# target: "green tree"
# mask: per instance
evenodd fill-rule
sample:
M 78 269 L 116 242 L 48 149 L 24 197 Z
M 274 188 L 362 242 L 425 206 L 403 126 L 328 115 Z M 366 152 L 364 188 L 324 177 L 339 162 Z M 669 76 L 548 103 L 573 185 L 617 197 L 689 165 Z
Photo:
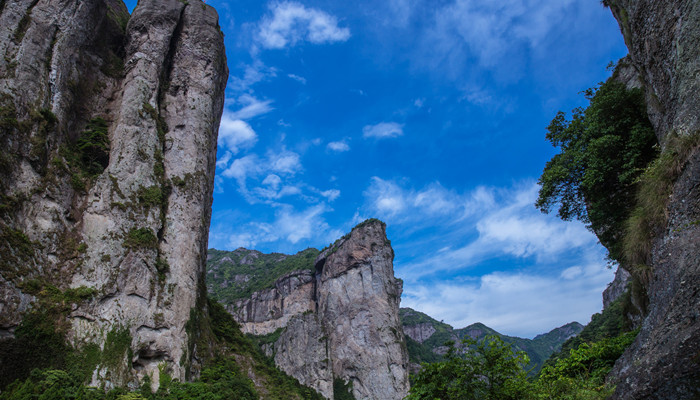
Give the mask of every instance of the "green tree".
M 461 352 L 451 344 L 445 361 L 429 364 L 422 364 L 422 371 L 415 377 L 415 381 L 406 400 L 464 400 L 468 399 L 481 400 L 497 400 L 522 399 L 527 397 L 529 385 L 524 367 L 529 361 L 527 355 L 523 352 L 514 352 L 512 347 L 497 336 L 488 336 L 478 342 L 470 338 L 463 340 L 466 351 Z
M 586 109 L 575 108 L 569 121 L 561 110 L 548 126 L 546 138 L 561 150 L 547 164 L 539 180 L 541 187 L 536 205 L 542 212 L 548 213 L 555 205 L 559 206 L 557 215 L 564 220 L 578 219 L 586 223 L 608 250 L 610 258 L 621 262 L 621 239 L 624 229 L 624 223 L 629 216 L 635 199 L 637 181 L 644 169 L 658 154 L 656 137 L 647 115 L 642 89 L 627 89 L 625 85 L 612 78 L 596 89 L 589 89 L 583 93 L 590 103 Z

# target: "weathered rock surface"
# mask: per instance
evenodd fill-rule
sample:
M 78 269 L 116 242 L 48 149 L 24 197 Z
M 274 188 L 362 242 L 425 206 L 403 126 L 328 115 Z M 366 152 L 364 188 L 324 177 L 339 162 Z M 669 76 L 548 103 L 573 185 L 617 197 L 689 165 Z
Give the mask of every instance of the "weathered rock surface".
M 258 334 L 269 334 L 280 328 L 284 328 L 274 346 L 274 360 L 278 367 L 304 384 L 311 386 L 328 399 L 334 399 L 333 386 L 335 380 L 341 380 L 352 385 L 352 392 L 356 399 L 401 399 L 406 396 L 409 388 L 407 367 L 408 359 L 403 333 L 398 314 L 402 284 L 393 275 L 393 251 L 386 237 L 385 226 L 381 221 L 370 220 L 353 229 L 351 233 L 320 254 L 315 263 L 316 271 L 300 271 L 285 275 L 276 281 L 275 287 L 254 293 L 251 298 L 239 301 L 230 309 L 245 331 Z
M 603 308 L 606 308 L 623 294 L 628 288 L 630 282 L 631 276 L 629 272 L 622 267 L 618 267 L 616 271 L 615 276 L 612 282 L 606 288 L 603 293 Z
M 436 331 L 432 324 L 428 323 L 421 323 L 419 324 L 406 326 L 405 324 L 403 327 L 404 333 L 408 336 L 413 340 L 419 343 L 422 343 L 430 338 Z
M 248 299 L 242 299 L 231 305 L 227 305 L 226 308 L 240 324 L 242 332 L 257 335 L 266 335 L 274 332 L 278 329 L 286 327 L 292 317 L 315 310 L 315 301 L 314 301 L 316 282 L 313 271 L 294 271 L 278 279 L 275 283 L 275 287 L 256 292 Z
M 11 337 L 32 299 L 23 286 L 32 279 L 64 289 L 84 286 L 96 290 L 96 297 L 76 305 L 68 318 L 71 343 L 94 342 L 103 346 L 107 332 L 126 327 L 131 337 L 132 360 L 123 360 L 135 368 L 99 368 L 94 375 L 95 385 L 100 379 L 110 385 L 133 384 L 148 373 L 158 383 L 158 364 L 164 363 L 174 378 L 185 380 L 198 369 L 192 334 L 185 329 L 192 310 L 204 307 L 204 270 L 213 188 L 217 134 L 227 74 L 223 41 L 215 10 L 200 1 L 141 0 L 131 17 L 120 0 L 88 0 L 77 2 L 24 0 L 0 2 L 0 101 L 4 119 L 0 130 L 2 197 L 1 217 L 3 262 L 0 283 L 3 304 L 0 336 Z M 89 121 L 104 118 L 108 136 L 108 160 L 90 177 L 79 174 L 68 154 Z
M 700 397 L 700 296 L 697 284 L 700 279 L 700 155 L 695 148 L 676 179 L 666 212 L 668 225 L 657 232 L 652 244 L 651 263 L 652 278 L 647 288 L 649 299 L 648 312 L 636 341 L 617 363 L 611 375 L 617 386 L 614 399 L 694 399 Z M 660 141 L 665 148 L 672 132 L 681 136 L 698 135 L 700 127 L 700 99 L 697 95 L 700 91 L 700 3 L 694 0 L 655 1 L 651 0 L 616 0 L 607 2 L 619 22 L 630 53 L 629 58 L 641 75 L 646 94 L 650 117 Z

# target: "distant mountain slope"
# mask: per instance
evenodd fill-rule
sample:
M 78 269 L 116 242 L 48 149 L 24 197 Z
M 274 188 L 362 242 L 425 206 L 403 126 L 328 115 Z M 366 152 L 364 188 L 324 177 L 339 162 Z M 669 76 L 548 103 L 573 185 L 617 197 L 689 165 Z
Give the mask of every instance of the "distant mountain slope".
M 314 261 L 320 252 L 316 249 L 310 248 L 293 255 L 287 255 L 279 253 L 264 254 L 256 250 L 250 250 L 243 248 L 239 248 L 233 251 L 223 251 L 209 248 L 207 260 L 207 275 L 206 279 L 209 295 L 216 300 L 230 305 L 235 300 L 250 297 L 253 293 L 262 289 L 273 287 L 277 279 L 289 272 L 303 270 L 314 270 Z
M 467 336 L 477 340 L 489 335 L 495 335 L 514 346 L 516 350 L 526 352 L 531 361 L 528 368 L 532 368 L 532 373 L 537 372 L 550 355 L 559 350 L 563 342 L 583 331 L 583 326 L 577 322 L 572 322 L 547 333 L 539 335 L 532 339 L 527 339 L 503 335 L 479 322 L 460 329 L 455 329 L 450 326 L 427 315 L 409 308 L 400 308 L 400 316 L 406 337 L 410 361 L 414 363 L 439 361 L 447 350 L 444 342 L 451 341 L 458 342 Z

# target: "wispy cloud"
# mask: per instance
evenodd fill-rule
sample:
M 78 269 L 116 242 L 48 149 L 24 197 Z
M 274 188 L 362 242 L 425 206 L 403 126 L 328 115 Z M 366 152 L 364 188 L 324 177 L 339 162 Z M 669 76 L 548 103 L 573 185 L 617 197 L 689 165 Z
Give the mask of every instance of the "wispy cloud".
M 230 118 L 235 119 L 248 120 L 267 113 L 274 109 L 270 106 L 273 100 L 266 100 L 262 101 L 249 94 L 243 94 L 237 99 L 237 103 L 243 107 L 234 112 L 230 113 Z
M 350 29 L 338 26 L 337 18 L 321 10 L 306 7 L 300 3 L 286 1 L 270 4 L 270 10 L 272 14 L 264 17 L 259 26 L 258 39 L 262 47 L 270 49 L 281 49 L 305 41 L 316 44 L 320 44 L 347 41 L 350 37 Z
M 350 146 L 344 141 L 337 141 L 333 142 L 330 142 L 327 144 L 327 148 L 332 151 L 337 152 L 345 152 L 350 150 Z
M 368 125 L 363 128 L 363 138 L 375 138 L 380 139 L 389 138 L 393 138 L 404 135 L 403 129 L 404 125 L 394 122 L 384 122 L 374 125 Z
M 302 85 L 306 85 L 307 81 L 306 78 L 293 74 L 288 74 L 288 77 L 302 84 Z

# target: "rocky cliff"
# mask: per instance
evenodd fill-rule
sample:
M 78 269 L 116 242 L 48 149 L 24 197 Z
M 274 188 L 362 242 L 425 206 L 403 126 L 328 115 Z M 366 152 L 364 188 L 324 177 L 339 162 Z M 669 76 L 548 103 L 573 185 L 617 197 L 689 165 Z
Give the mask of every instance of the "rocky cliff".
M 357 226 L 347 235 L 319 254 L 309 269 L 303 269 L 286 273 L 274 282 L 271 287 L 254 292 L 250 297 L 226 304 L 245 332 L 267 336 L 264 340 L 269 353 L 278 367 L 304 384 L 313 387 L 326 398 L 333 399 L 340 395 L 339 391 L 349 390 L 356 399 L 402 399 L 408 392 L 407 353 L 398 313 L 402 284 L 393 275 L 393 251 L 386 237 L 384 222 L 370 220 Z M 243 256 L 240 248 L 233 257 Z M 222 276 L 222 270 L 218 269 L 213 273 Z M 218 263 L 210 263 L 210 277 L 212 267 Z
M 617 19 L 630 52 L 629 60 L 639 73 L 646 96 L 650 117 L 662 148 L 662 162 L 670 166 L 657 187 L 667 185 L 660 224 L 651 226 L 649 250 L 644 261 L 648 268 L 649 279 L 646 288 L 649 300 L 648 311 L 636 341 L 617 363 L 610 377 L 617 385 L 614 399 L 688 399 L 700 397 L 700 299 L 697 283 L 700 279 L 700 168 L 700 154 L 697 140 L 700 130 L 700 100 L 697 95 L 700 90 L 700 3 L 694 0 L 657 1 L 653 0 L 607 0 L 607 4 Z
M 12 341 L 27 312 L 39 312 L 50 303 L 67 305 L 49 313 L 73 345 L 80 348 L 92 343 L 114 358 L 95 363 L 92 384 L 129 385 L 149 374 L 158 383 L 159 367 L 182 381 L 197 371 L 198 360 L 194 344 L 198 328 L 188 323 L 193 312 L 206 306 L 204 271 L 213 186 L 217 134 L 228 70 L 216 11 L 199 0 L 141 0 L 131 16 L 120 0 L 87 0 L 78 2 L 22 0 L 0 2 L 0 230 L 1 267 L 0 272 L 0 336 Z

